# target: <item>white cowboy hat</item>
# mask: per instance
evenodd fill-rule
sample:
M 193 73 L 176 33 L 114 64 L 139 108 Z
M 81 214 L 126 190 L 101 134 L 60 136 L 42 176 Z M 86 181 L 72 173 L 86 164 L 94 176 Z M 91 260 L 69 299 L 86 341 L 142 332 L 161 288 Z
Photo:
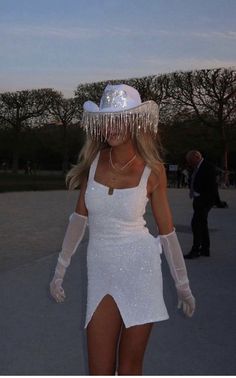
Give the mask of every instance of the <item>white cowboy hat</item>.
M 142 103 L 139 93 L 136 89 L 125 84 L 120 84 L 116 85 L 107 85 L 101 98 L 99 108 L 98 105 L 91 101 L 86 101 L 83 106 L 84 111 L 81 124 L 87 133 L 94 137 L 104 136 L 104 129 L 106 137 L 108 127 L 113 129 L 118 134 L 128 130 L 131 131 L 131 135 L 140 133 L 140 131 L 157 133 L 159 114 L 159 109 L 157 104 L 151 100 Z

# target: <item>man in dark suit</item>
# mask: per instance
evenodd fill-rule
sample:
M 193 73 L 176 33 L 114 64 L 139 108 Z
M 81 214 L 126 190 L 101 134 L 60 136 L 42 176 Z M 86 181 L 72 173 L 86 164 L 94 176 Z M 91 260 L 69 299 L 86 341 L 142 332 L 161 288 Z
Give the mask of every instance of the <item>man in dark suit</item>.
M 196 258 L 202 255 L 205 256 L 210 256 L 210 242 L 208 226 L 208 214 L 211 208 L 214 206 L 217 194 L 217 189 L 216 172 L 214 166 L 206 161 L 202 156 L 200 152 L 196 150 L 192 150 L 187 153 L 186 158 L 188 165 L 193 169 L 190 181 L 190 196 L 193 200 L 193 209 L 194 211 L 191 223 L 193 235 L 193 245 L 191 251 L 186 255 L 184 257 L 189 259 Z

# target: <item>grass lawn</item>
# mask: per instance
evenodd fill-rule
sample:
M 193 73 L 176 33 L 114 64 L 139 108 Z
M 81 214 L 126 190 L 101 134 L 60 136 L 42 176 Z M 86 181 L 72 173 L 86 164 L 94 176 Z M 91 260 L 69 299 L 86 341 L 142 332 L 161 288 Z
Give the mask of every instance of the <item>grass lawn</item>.
M 34 174 L 30 175 L 6 173 L 0 173 L 0 192 L 9 192 L 28 191 L 32 191 L 55 190 L 66 190 L 65 180 L 65 176 L 59 173 L 57 174 L 52 174 L 51 175 L 49 171 L 47 174 L 41 175 Z

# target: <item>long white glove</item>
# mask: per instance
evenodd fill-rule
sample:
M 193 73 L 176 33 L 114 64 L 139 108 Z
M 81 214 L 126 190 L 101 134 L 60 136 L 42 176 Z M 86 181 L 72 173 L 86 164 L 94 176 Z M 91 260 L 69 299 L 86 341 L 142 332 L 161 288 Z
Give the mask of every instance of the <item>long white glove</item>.
M 169 234 L 165 235 L 160 235 L 160 239 L 165 256 L 172 276 L 174 280 L 177 291 L 178 299 L 178 308 L 181 308 L 183 305 L 183 310 L 184 314 L 191 318 L 195 310 L 195 299 L 192 294 L 189 284 L 186 267 L 182 252 L 175 230 Z
M 63 302 L 66 296 L 63 288 L 62 287 L 63 280 L 67 269 L 71 262 L 71 258 L 75 252 L 84 235 L 87 223 L 87 217 L 74 212 L 71 214 L 63 242 L 61 251 L 59 255 L 55 271 L 54 276 L 50 284 L 50 292 L 53 298 L 58 302 Z

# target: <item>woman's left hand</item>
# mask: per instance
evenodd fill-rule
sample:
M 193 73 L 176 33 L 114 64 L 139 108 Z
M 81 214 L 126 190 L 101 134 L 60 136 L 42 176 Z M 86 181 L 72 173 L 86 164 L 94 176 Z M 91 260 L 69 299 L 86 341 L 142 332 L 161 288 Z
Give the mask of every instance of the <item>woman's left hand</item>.
M 182 309 L 180 308 L 183 307 L 183 311 L 186 316 L 188 317 L 192 317 L 195 311 L 196 307 L 196 301 L 194 297 L 191 293 L 188 293 L 186 296 L 186 289 L 177 288 L 178 300 L 178 309 Z

